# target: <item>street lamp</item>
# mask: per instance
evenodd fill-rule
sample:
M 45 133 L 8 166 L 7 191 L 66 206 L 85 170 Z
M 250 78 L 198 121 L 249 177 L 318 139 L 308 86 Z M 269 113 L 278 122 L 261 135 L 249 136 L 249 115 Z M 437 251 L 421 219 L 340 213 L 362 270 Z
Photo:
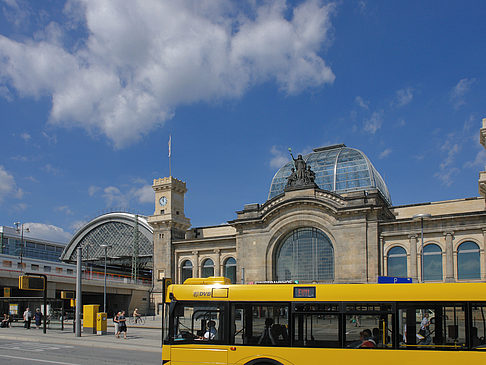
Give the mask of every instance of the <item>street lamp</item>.
M 21 269 L 21 273 L 23 273 L 23 254 L 24 244 L 23 239 L 24 227 L 24 223 L 17 222 L 13 222 L 16 227 L 16 231 L 21 234 L 20 251 L 20 259 Z M 25 232 L 30 232 L 29 228 L 27 226 L 25 229 Z
M 420 219 L 421 223 L 421 281 L 423 284 L 424 280 L 424 242 L 423 227 L 423 223 L 424 219 L 428 219 L 432 217 L 431 214 L 425 213 L 421 213 L 419 214 L 415 214 L 413 217 L 414 220 Z
M 106 281 L 107 263 L 107 249 L 112 247 L 111 245 L 105 244 L 101 244 L 100 247 L 104 248 L 104 254 L 105 258 L 104 265 L 104 304 L 104 313 L 106 313 Z

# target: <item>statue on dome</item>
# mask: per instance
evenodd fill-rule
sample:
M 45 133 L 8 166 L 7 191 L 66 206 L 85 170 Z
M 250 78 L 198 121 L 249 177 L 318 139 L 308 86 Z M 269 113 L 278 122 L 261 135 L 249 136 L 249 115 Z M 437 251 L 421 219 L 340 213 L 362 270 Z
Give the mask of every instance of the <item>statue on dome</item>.
M 315 182 L 315 173 L 311 169 L 310 165 L 305 162 L 301 154 L 298 155 L 297 159 L 295 159 L 291 151 L 291 147 L 289 150 L 290 154 L 294 163 L 294 168 L 291 169 L 291 174 L 287 178 L 287 182 L 286 189 L 296 189 L 303 188 L 318 187 Z

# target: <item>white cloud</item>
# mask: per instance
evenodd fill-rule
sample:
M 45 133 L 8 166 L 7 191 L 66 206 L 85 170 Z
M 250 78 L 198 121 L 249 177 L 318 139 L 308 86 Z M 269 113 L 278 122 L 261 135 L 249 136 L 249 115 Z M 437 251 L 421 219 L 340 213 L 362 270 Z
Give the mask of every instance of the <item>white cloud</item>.
M 151 185 L 145 185 L 145 186 L 138 188 L 132 190 L 131 193 L 134 197 L 138 199 L 138 202 L 143 203 L 153 203 L 155 198 L 154 197 L 154 191 Z
M 486 150 L 484 150 L 481 146 L 481 150 L 477 152 L 476 156 L 475 156 L 474 160 L 466 162 L 464 166 L 467 168 L 480 168 L 486 170 Z
M 272 158 L 271 156 L 270 163 L 270 167 L 275 168 L 273 169 L 278 169 L 284 165 L 289 162 L 289 156 L 287 151 L 283 151 L 277 148 L 279 147 L 273 145 L 270 151 Z
M 460 169 L 454 166 L 455 160 L 458 153 L 460 152 L 461 148 L 460 144 L 456 142 L 458 138 L 454 134 L 450 134 L 445 141 L 441 147 L 441 151 L 445 152 L 446 156 L 440 164 L 439 169 L 434 175 L 436 177 L 441 180 L 444 185 L 448 186 L 452 185 L 454 176 L 460 172 Z
M 42 134 L 47 140 L 48 142 L 48 144 L 56 144 L 57 142 L 57 137 L 54 135 L 52 135 L 52 136 L 43 131 Z
M 391 154 L 392 150 L 389 148 L 386 149 L 380 153 L 379 158 L 380 159 L 386 158 L 387 156 Z
M 4 98 L 6 101 L 11 102 L 13 101 L 13 97 L 10 92 L 10 91 L 7 87 L 3 86 L 0 86 L 0 98 Z
M 470 89 L 472 85 L 476 82 L 476 78 L 464 78 L 459 81 L 453 88 L 450 93 L 450 100 L 452 103 L 455 109 L 459 109 L 461 106 L 465 104 L 465 95 Z
M 412 101 L 413 97 L 413 89 L 411 88 L 407 88 L 403 89 L 397 90 L 395 100 L 393 104 L 394 105 L 398 107 L 400 107 L 404 106 L 408 104 Z
M 364 121 L 364 131 L 369 132 L 367 133 L 375 134 L 378 129 L 380 129 L 383 123 L 383 111 L 381 110 L 382 111 L 377 111 L 373 112 L 370 118 L 369 118 Z
M 90 186 L 88 189 L 88 193 L 90 197 L 94 196 L 97 192 L 101 190 L 101 188 L 96 186 Z
M 32 138 L 30 134 L 25 132 L 26 133 L 22 133 L 20 136 L 22 140 L 23 139 L 25 142 L 29 142 L 31 139 Z
M 103 189 L 102 196 L 105 200 L 107 207 L 114 208 L 129 208 L 129 200 L 126 195 L 121 192 L 117 187 L 109 186 Z
M 55 207 L 55 210 L 63 213 L 67 215 L 72 215 L 74 214 L 72 210 L 67 206 L 57 206 L 59 207 Z
M 0 203 L 6 198 L 10 196 L 20 199 L 23 195 L 23 191 L 17 187 L 14 177 L 9 173 L 5 169 L 1 164 L 0 166 Z
M 167 1 L 151 0 L 124 2 L 113 0 L 79 2 L 69 2 L 65 8 L 68 24 L 51 24 L 39 31 L 37 39 L 19 42 L 0 35 L 0 81 L 17 90 L 20 95 L 37 97 L 48 95 L 53 98 L 49 121 L 54 125 L 79 126 L 94 134 L 101 133 L 107 136 L 117 149 L 133 143 L 172 117 L 177 106 L 196 102 L 210 102 L 217 99 L 238 98 L 253 86 L 273 79 L 284 93 L 293 94 L 334 81 L 335 76 L 319 52 L 330 43 L 331 17 L 335 4 L 323 4 L 318 0 L 308 0 L 291 9 L 284 1 L 263 3 L 251 2 L 245 7 L 238 2 Z M 72 48 L 63 47 L 62 40 L 74 26 L 87 26 L 80 33 L 88 35 L 86 39 L 73 40 L 80 46 Z
M 360 96 L 358 96 L 355 98 L 355 102 L 362 108 L 367 110 L 369 109 L 369 105 L 368 107 L 369 102 L 364 101 L 364 99 Z
M 65 243 L 69 242 L 72 237 L 72 234 L 63 230 L 62 228 L 47 224 L 39 223 L 25 223 L 24 226 L 25 228 L 29 228 L 30 232 L 26 235 L 28 236 L 61 243 Z
M 55 167 L 48 163 L 43 168 L 44 171 L 53 175 L 59 175 L 61 174 L 61 170 Z

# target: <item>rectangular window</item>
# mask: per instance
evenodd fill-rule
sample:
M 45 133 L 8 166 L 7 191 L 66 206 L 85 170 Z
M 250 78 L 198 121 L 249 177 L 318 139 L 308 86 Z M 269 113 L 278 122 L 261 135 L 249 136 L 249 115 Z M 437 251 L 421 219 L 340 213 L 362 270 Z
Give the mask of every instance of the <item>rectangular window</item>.
M 459 304 L 429 305 L 418 305 L 402 306 L 399 311 L 400 348 L 423 349 L 425 348 L 430 349 L 455 350 L 464 349 L 466 346 L 465 314 L 464 305 Z
M 66 270 L 67 274 L 72 275 L 74 273 L 73 270 L 74 269 L 68 269 Z
M 294 337 L 294 345 L 301 347 L 318 347 L 335 348 L 340 347 L 339 332 L 339 323 L 340 315 L 336 314 L 312 313 L 314 314 L 303 313 L 294 315 L 294 326 L 295 330 Z
M 31 264 L 31 270 L 34 271 L 39 271 L 39 265 L 37 264 Z
M 200 303 L 177 303 L 173 310 L 174 317 L 173 330 L 171 338 L 174 343 L 197 343 L 201 344 L 208 343 L 222 343 L 224 338 L 223 303 L 202 302 Z
M 49 266 L 44 266 L 44 272 L 51 272 L 51 267 Z
M 485 347 L 486 343 L 486 304 L 482 303 L 480 304 L 472 304 L 472 315 L 471 338 L 471 348 Z
M 347 314 L 345 318 L 345 323 L 346 327 L 345 332 L 345 347 L 350 348 L 392 348 L 392 328 L 393 322 L 391 313 L 386 313 L 376 314 L 364 312 L 359 312 L 354 314 Z
M 290 346 L 290 339 L 288 331 L 289 317 L 289 306 L 285 303 L 277 303 L 256 305 L 246 304 L 233 304 L 231 311 L 231 335 L 230 342 L 233 344 L 244 344 L 266 346 Z
M 62 273 L 63 271 L 63 269 L 58 267 L 56 269 L 56 273 Z
M 21 263 L 19 261 L 17 264 L 17 268 L 20 269 L 24 269 L 26 268 L 26 264 L 25 263 Z

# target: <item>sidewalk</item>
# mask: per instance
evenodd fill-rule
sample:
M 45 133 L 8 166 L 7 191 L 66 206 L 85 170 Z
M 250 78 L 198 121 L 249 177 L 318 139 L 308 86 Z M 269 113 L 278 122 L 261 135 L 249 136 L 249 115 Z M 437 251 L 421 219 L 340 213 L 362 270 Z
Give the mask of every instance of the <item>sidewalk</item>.
M 82 333 L 80 337 L 76 337 L 72 330 L 72 324 L 64 330 L 47 330 L 46 334 L 40 329 L 31 328 L 29 331 L 21 327 L 4 328 L 0 329 L 0 340 L 27 341 L 45 343 L 50 343 L 92 347 L 109 348 L 115 348 L 153 352 L 161 352 L 161 333 L 160 329 L 140 328 L 128 327 L 127 335 L 128 339 L 118 338 L 114 337 L 114 331 L 113 327 L 108 327 L 108 334 L 99 336 L 94 334 Z

